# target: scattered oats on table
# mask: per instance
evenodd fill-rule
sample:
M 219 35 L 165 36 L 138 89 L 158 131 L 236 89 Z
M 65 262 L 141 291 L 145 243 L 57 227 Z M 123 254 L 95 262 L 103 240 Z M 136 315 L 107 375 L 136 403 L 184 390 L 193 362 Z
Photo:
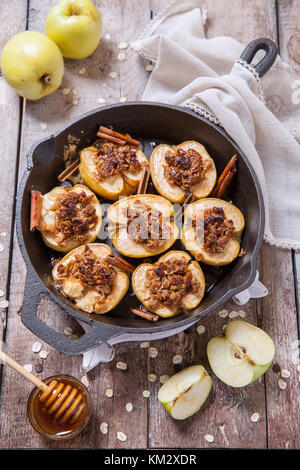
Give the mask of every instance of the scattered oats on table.
M 281 372 L 281 377 L 285 378 L 289 378 L 291 374 L 291 372 L 290 371 L 286 369 L 282 369 Z
M 42 345 L 40 342 L 35 342 L 32 346 L 32 352 L 36 353 L 40 352 Z
M 127 101 L 127 97 L 120 97 L 119 101 L 122 103 Z
M 238 314 L 241 318 L 245 318 L 246 316 L 246 315 L 245 311 L 241 310 L 240 311 L 239 309 Z
M 110 41 L 111 39 L 111 35 L 108 33 L 106 33 L 105 36 L 104 35 L 106 41 Z
M 104 98 L 98 98 L 97 101 L 99 104 L 103 104 L 107 102 L 106 101 Z
M 209 443 L 213 443 L 214 441 L 214 436 L 210 435 L 211 434 L 206 434 L 204 437 L 205 440 Z
M 113 397 L 113 390 L 110 388 L 108 388 L 105 393 L 106 397 L 110 398 Z
M 43 130 L 47 129 L 48 126 L 47 123 L 44 122 L 40 123 L 41 130 L 42 128 Z
M 81 379 L 81 383 L 87 387 L 88 389 L 89 385 L 89 381 L 87 376 L 86 374 L 82 376 Z
M 125 442 L 127 440 L 127 436 L 122 432 L 117 432 L 117 439 L 120 441 Z
M 222 318 L 226 318 L 228 315 L 228 311 L 225 309 L 224 309 L 219 312 L 219 316 Z
M 64 334 L 67 336 L 69 336 L 73 334 L 73 331 L 71 327 L 68 327 L 64 328 Z
M 118 54 L 117 59 L 120 61 L 124 61 L 126 57 L 125 55 L 126 54 L 122 52 Z
M 229 314 L 229 318 L 232 319 L 238 317 L 239 315 L 237 311 L 231 311 Z
M 148 390 L 144 390 L 143 393 L 143 397 L 148 398 L 150 397 L 150 391 Z
M 32 369 L 32 364 L 27 364 L 23 365 L 23 368 L 29 372 L 32 372 L 33 368 Z
M 5 292 L 1 289 L 0 290 L 0 297 L 4 296 Z
M 62 92 L 64 95 L 68 95 L 70 92 L 70 88 L 63 88 Z
M 133 407 L 132 403 L 128 402 L 130 403 L 127 403 L 125 408 L 127 412 L 131 412 L 133 409 Z
M 149 72 L 153 71 L 154 67 L 154 65 L 153 64 L 149 64 L 147 65 L 146 65 L 145 69 L 148 73 Z
M 154 347 L 150 347 L 149 350 L 149 354 L 150 358 L 156 358 L 158 354 L 158 352 L 156 348 Z
M 40 358 L 45 359 L 47 358 L 49 353 L 47 351 L 43 350 L 42 349 L 39 353 Z
M 178 354 L 179 355 L 175 355 L 173 358 L 173 364 L 178 364 L 182 363 L 183 358 L 182 357 L 182 356 Z
M 78 73 L 82 75 L 86 73 L 86 69 L 83 67 L 79 69 Z
M 156 374 L 150 373 L 148 376 L 148 380 L 151 382 L 155 382 L 157 377 Z
M 120 361 L 116 363 L 116 368 L 124 371 L 127 370 L 127 366 L 128 367 L 126 363 L 121 361 Z
M 122 50 L 127 49 L 129 44 L 126 42 L 120 42 L 118 46 L 118 48 Z
M 108 432 L 108 424 L 106 422 L 102 422 L 100 425 L 100 430 L 102 433 L 102 434 L 106 435 Z
M 3 252 L 4 251 L 4 247 L 2 243 L 0 243 L 0 252 Z
M 73 99 L 72 104 L 73 105 L 75 106 L 78 105 L 79 101 L 78 99 Z
M 167 375 L 163 375 L 159 377 L 161 378 L 159 379 L 161 384 L 164 384 L 169 378 L 169 376 Z
M 113 71 L 109 73 L 109 77 L 112 78 L 116 78 L 117 77 L 117 73 Z
M 149 346 L 149 342 L 144 342 L 140 343 L 140 348 L 148 348 Z
M 279 378 L 278 383 L 279 388 L 283 390 L 286 389 L 287 385 L 287 384 L 284 380 L 280 379 Z
M 199 325 L 196 329 L 196 330 L 198 334 L 198 335 L 202 335 L 205 331 L 205 327 L 203 325 Z
M 2 232 L 1 235 L 2 237 L 6 237 L 7 233 L 6 235 L 6 232 Z
M 4 300 L 0 301 L 0 308 L 3 309 L 7 308 L 9 306 L 9 302 L 7 300 Z
M 257 423 L 258 422 L 260 417 L 259 413 L 256 412 L 252 414 L 250 419 L 253 423 Z

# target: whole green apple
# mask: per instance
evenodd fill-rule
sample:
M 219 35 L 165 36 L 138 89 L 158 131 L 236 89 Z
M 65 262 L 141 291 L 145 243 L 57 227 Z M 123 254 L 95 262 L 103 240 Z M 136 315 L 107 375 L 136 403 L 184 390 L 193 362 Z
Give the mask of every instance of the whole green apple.
M 207 348 L 208 359 L 211 367 L 216 376 L 225 383 L 233 387 L 242 387 L 248 385 L 262 375 L 272 363 L 275 353 L 275 346 L 270 336 L 261 329 L 247 322 L 237 320 L 229 323 L 226 328 L 225 332 L 225 336 L 212 338 L 209 342 Z
M 59 47 L 64 57 L 72 59 L 82 59 L 87 57 L 93 53 L 97 47 L 101 38 L 102 28 L 102 20 L 99 12 L 93 3 L 89 0 L 61 0 L 51 9 L 47 17 L 46 24 L 46 33 Z
M 2 51 L 1 58 L 1 68 L 3 76 L 10 86 L 14 88 L 19 95 L 31 100 L 36 100 L 53 92 L 60 86 L 64 72 L 64 66 L 63 57 L 60 50 L 54 42 L 48 37 L 40 32 L 32 31 L 24 31 L 13 36 L 5 45 Z

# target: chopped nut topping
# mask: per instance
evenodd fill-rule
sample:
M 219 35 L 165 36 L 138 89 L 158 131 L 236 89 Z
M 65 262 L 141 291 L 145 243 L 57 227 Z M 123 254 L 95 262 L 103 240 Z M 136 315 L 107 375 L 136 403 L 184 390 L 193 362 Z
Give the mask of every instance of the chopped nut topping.
M 62 282 L 64 277 L 69 277 L 77 279 L 82 283 L 84 287 L 96 290 L 99 295 L 97 301 L 100 304 L 105 301 L 106 296 L 110 294 L 113 288 L 117 274 L 115 269 L 103 260 L 99 260 L 87 244 L 85 247 L 83 253 L 75 255 L 75 260 L 64 265 L 60 263 L 57 268 L 58 274 L 62 279 L 58 282 Z
M 141 165 L 137 158 L 136 151 L 128 145 L 122 146 L 117 145 L 113 143 L 105 144 L 99 149 L 95 162 L 97 175 L 97 179 L 100 181 L 110 177 L 121 173 L 125 170 L 135 174 L 141 170 Z
M 57 199 L 57 201 L 59 208 L 56 212 L 56 239 L 60 246 L 64 246 L 68 240 L 74 240 L 84 242 L 87 238 L 90 231 L 94 230 L 98 222 L 98 219 L 94 205 L 92 203 L 95 198 L 94 194 L 88 196 L 85 191 L 78 192 L 67 188 L 67 192 L 62 196 Z
M 203 240 L 203 249 L 215 253 L 219 253 L 223 251 L 226 245 L 235 229 L 234 225 L 232 220 L 226 218 L 223 208 L 219 207 L 212 207 L 214 208 L 204 210 L 204 218 L 200 218 L 194 217 L 192 221 L 192 225 L 196 230 L 197 237 Z
M 192 149 L 184 150 L 178 147 L 175 154 L 171 153 L 165 155 L 164 175 L 170 183 L 174 184 L 180 187 L 185 191 L 189 189 L 190 187 L 199 183 L 203 180 L 205 173 L 213 164 L 209 161 L 204 161 L 201 155 L 196 150 Z
M 133 204 L 125 209 L 125 212 L 127 224 L 127 233 L 134 241 L 145 244 L 150 249 L 154 249 L 164 244 L 169 235 L 170 227 L 163 219 L 162 212 L 157 209 L 152 208 L 151 206 L 144 203 L 140 200 L 136 199 Z
M 149 269 L 146 274 L 146 287 L 150 292 L 149 308 L 154 308 L 162 304 L 168 307 L 177 307 L 182 308 L 182 298 L 189 292 L 195 293 L 199 289 L 200 285 L 188 268 L 188 261 L 184 259 L 171 258 L 156 265 L 153 269 Z

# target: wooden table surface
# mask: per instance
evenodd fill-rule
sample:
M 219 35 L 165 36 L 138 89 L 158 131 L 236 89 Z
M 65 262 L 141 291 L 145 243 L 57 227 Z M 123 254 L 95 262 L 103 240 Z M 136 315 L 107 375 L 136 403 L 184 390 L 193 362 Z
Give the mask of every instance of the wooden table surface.
M 183 355 L 183 367 L 192 363 L 207 364 L 205 349 L 208 340 L 218 332 L 226 321 L 215 312 L 201 321 L 205 328 L 205 333 L 199 337 L 194 327 L 179 335 L 151 343 L 158 351 L 157 358 L 150 358 L 148 349 L 140 348 L 139 343 L 127 343 L 116 346 L 114 362 L 99 365 L 88 374 L 89 388 L 94 404 L 93 416 L 87 428 L 77 437 L 64 443 L 53 443 L 46 441 L 32 430 L 26 416 L 26 404 L 31 385 L 7 367 L 2 367 L 0 382 L 0 448 L 190 448 L 300 448 L 299 418 L 300 414 L 299 373 L 293 359 L 299 335 L 298 295 L 300 274 L 300 256 L 289 250 L 282 250 L 264 244 L 259 261 L 260 277 L 271 293 L 263 299 L 250 301 L 244 308 L 247 320 L 263 328 L 274 339 L 277 351 L 274 364 L 261 379 L 243 389 L 230 388 L 214 377 L 214 389 L 204 410 L 183 422 L 176 422 L 167 415 L 157 398 L 159 380 L 150 383 L 148 374 L 172 375 L 175 371 L 172 359 L 175 354 Z M 43 343 L 43 347 L 49 354 L 47 359 L 41 359 L 38 354 L 32 352 L 32 345 L 37 339 L 20 321 L 19 313 L 23 297 L 26 269 L 17 244 L 14 224 L 15 198 L 19 182 L 25 168 L 28 150 L 35 141 L 52 133 L 72 119 L 100 105 L 97 99 L 102 98 L 108 103 L 118 102 L 121 96 L 133 101 L 140 98 L 149 74 L 145 69 L 147 62 L 142 60 L 129 48 L 125 52 L 126 60 L 118 61 L 119 43 L 137 38 L 150 19 L 169 0 L 96 0 L 96 4 L 103 17 L 104 30 L 102 43 L 92 57 L 81 61 L 65 60 L 65 74 L 61 88 L 51 95 L 37 102 L 23 102 L 0 76 L 0 139 L 1 145 L 0 200 L 0 241 L 4 248 L 0 255 L 0 287 L 5 293 L 2 299 L 9 300 L 9 308 L 1 310 L 0 338 L 5 342 L 7 352 L 22 364 L 32 364 L 34 372 L 41 378 L 62 372 L 82 378 L 81 357 L 67 357 Z M 278 43 L 282 57 L 288 61 L 287 45 L 289 37 L 300 28 L 300 2 L 296 0 L 231 0 L 229 9 L 227 0 L 208 0 L 207 37 L 230 35 L 246 45 L 250 40 L 262 36 L 272 38 Z M 0 4 L 1 27 L 0 32 L 0 49 L 13 34 L 28 29 L 42 31 L 48 11 L 57 0 L 11 0 Z M 61 334 L 68 325 L 76 332 L 76 326 L 66 314 L 51 302 L 43 301 L 39 307 L 40 317 Z M 278 387 L 278 369 L 288 369 L 291 373 L 285 391 Z M 129 364 L 126 372 L 116 369 L 116 362 L 121 360 Z M 99 431 L 100 422 L 108 422 L 109 430 L 106 436 Z M 125 443 L 117 440 L 117 431 L 123 431 L 127 436 Z M 250 417 L 256 411 L 261 416 L 257 423 L 251 422 Z M 213 444 L 207 443 L 203 437 L 211 433 L 215 439 Z M 133 411 L 129 414 L 125 409 L 126 402 L 133 402 Z M 112 398 L 106 398 L 105 390 L 112 387 L 114 394 Z M 230 301 L 225 306 L 229 312 L 238 308 Z M 43 372 L 38 374 L 33 367 L 43 362 Z M 150 398 L 143 398 L 143 390 L 151 391 Z M 113 70 L 118 74 L 114 80 L 108 76 Z M 67 95 L 61 91 L 66 88 L 71 89 Z M 107 33 L 112 39 L 104 39 Z M 78 72 L 84 67 L 86 73 Z

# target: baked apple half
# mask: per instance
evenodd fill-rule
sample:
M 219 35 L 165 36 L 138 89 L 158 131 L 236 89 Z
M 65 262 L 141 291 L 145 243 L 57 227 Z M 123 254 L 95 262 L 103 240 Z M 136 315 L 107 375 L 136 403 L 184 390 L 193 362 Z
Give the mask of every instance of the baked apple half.
M 174 203 L 182 203 L 185 199 L 187 193 L 192 193 L 195 199 L 207 197 L 215 186 L 217 174 L 214 162 L 203 145 L 195 141 L 187 141 L 173 147 L 165 144 L 157 146 L 152 153 L 150 160 L 150 168 L 152 180 L 158 193 Z
M 160 316 L 166 318 L 176 316 L 184 310 L 191 310 L 198 306 L 202 299 L 205 291 L 205 279 L 201 268 L 197 262 L 193 260 L 187 252 L 173 250 L 160 257 L 158 261 L 153 264 L 147 263 L 143 263 L 137 267 L 132 276 L 132 283 L 134 291 L 137 297 L 147 309 Z
M 80 164 L 79 168 L 80 174 L 85 183 L 94 191 L 98 194 L 110 200 L 116 200 L 121 196 L 127 196 L 136 192 L 137 188 L 142 176 L 142 171 L 144 166 L 149 166 L 149 162 L 144 154 L 139 148 L 128 145 L 121 146 L 113 143 L 103 143 L 99 149 L 94 146 L 89 147 L 82 150 L 80 156 Z
M 121 199 L 108 208 L 107 215 L 109 226 L 109 231 L 111 240 L 117 251 L 125 256 L 135 258 L 139 258 L 157 255 L 169 249 L 178 238 L 179 230 L 175 222 L 175 216 L 172 204 L 167 200 L 160 196 L 149 194 L 144 194 L 140 195 L 136 195 Z
M 102 212 L 100 203 L 94 193 L 88 188 L 82 185 L 76 185 L 70 188 L 62 187 L 56 187 L 41 197 L 41 203 L 39 225 L 36 227 L 41 233 L 43 240 L 48 247 L 60 252 L 67 252 L 85 243 L 91 243 L 96 239 L 100 230 L 102 221 Z
M 185 247 L 196 259 L 210 265 L 217 266 L 225 265 L 230 263 L 238 256 L 240 249 L 240 242 L 245 223 L 243 215 L 237 207 L 232 204 L 220 199 L 214 198 L 206 198 L 197 201 L 191 204 L 186 208 L 185 213 L 184 223 L 182 231 L 182 241 Z
M 75 308 L 90 313 L 103 314 L 110 311 L 120 302 L 127 292 L 129 285 L 129 280 L 127 275 L 119 269 L 110 265 L 106 261 L 107 256 L 112 255 L 112 251 L 110 247 L 105 244 L 99 243 L 95 243 L 82 246 L 73 250 L 56 263 L 52 271 L 52 276 L 55 283 L 64 295 L 74 301 Z

